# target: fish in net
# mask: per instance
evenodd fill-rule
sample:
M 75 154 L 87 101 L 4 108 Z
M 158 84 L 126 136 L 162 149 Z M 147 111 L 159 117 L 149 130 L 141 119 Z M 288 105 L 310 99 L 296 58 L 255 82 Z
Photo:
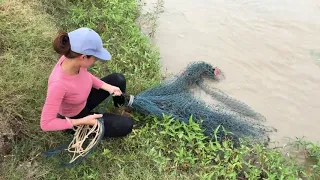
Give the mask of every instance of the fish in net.
M 205 78 L 217 82 L 219 82 L 223 74 L 218 67 L 213 67 L 210 63 L 202 62 L 195 62 L 189 64 L 181 73 L 170 80 L 165 81 L 140 93 L 135 96 L 127 94 L 122 95 L 126 98 L 126 106 L 131 108 L 136 111 L 146 115 L 154 115 L 161 118 L 164 114 L 169 115 L 175 119 L 188 123 L 191 116 L 193 121 L 198 122 L 206 135 L 212 136 L 214 131 L 218 128 L 216 135 L 219 140 L 230 138 L 235 142 L 239 142 L 239 138 L 251 138 L 258 142 L 263 142 L 267 143 L 269 140 L 268 133 L 276 130 L 263 124 L 265 120 L 264 116 L 254 110 L 244 103 L 229 96 L 218 89 L 207 86 L 204 82 Z M 196 87 L 199 87 L 208 95 L 218 102 L 217 104 L 209 104 L 197 97 L 196 97 L 192 89 Z M 226 133 L 222 130 L 221 126 L 230 133 Z

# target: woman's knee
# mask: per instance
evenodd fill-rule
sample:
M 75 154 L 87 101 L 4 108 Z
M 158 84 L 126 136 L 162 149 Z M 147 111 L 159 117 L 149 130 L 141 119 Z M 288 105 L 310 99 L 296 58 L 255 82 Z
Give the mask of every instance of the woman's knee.
M 126 87 L 126 79 L 124 75 L 125 74 L 119 73 L 113 73 L 101 79 L 105 82 L 114 86 L 120 87 L 119 88 L 123 91 L 125 91 Z
M 133 122 L 132 118 L 128 117 L 124 118 L 122 123 L 121 124 L 121 129 L 120 127 L 122 135 L 125 136 L 131 133 L 133 128 Z
M 114 73 L 114 74 L 116 81 L 123 83 L 127 82 L 126 81 L 126 79 L 124 75 L 125 74 L 119 73 Z
M 109 114 L 105 116 L 105 135 L 109 137 L 120 137 L 125 136 L 131 133 L 133 128 L 133 119 L 129 117 L 123 116 L 116 114 Z

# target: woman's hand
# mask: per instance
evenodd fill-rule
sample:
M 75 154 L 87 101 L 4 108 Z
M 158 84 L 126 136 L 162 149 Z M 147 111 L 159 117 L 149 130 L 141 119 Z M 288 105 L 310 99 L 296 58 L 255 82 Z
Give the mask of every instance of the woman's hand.
M 88 125 L 93 126 L 97 123 L 97 119 L 102 117 L 104 115 L 100 114 L 92 114 L 94 115 L 89 115 L 83 118 L 79 119 L 71 119 L 71 124 L 72 122 L 73 126 L 84 125 Z
M 101 88 L 109 92 L 109 93 L 114 95 L 115 96 L 119 96 L 123 93 L 122 92 L 119 87 L 114 86 L 106 83 L 105 82 Z
M 84 122 L 85 124 L 93 126 L 94 125 L 97 123 L 97 119 L 102 117 L 104 115 L 100 114 L 92 114 L 94 115 L 89 115 L 85 117 L 84 118 Z
M 119 87 L 114 86 L 110 85 L 110 88 L 108 90 L 109 93 L 114 95 L 115 96 L 119 96 L 123 93 L 122 92 Z

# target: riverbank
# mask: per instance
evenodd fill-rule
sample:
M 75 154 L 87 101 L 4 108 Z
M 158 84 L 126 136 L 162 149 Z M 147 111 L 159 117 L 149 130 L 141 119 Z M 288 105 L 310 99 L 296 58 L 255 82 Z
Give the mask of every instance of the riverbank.
M 157 29 L 154 35 L 154 43 L 160 48 L 162 71 L 174 74 L 178 72 L 189 63 L 195 61 L 204 61 L 219 66 L 226 75 L 226 79 L 218 83 L 208 85 L 219 89 L 231 96 L 245 103 L 266 117 L 266 124 L 277 129 L 277 133 L 272 133 L 271 137 L 272 141 L 276 141 L 283 145 L 287 143 L 287 138 L 303 138 L 310 141 L 319 142 L 320 138 L 318 131 L 319 127 L 317 110 L 320 109 L 320 100 L 318 96 L 320 85 L 320 69 L 318 65 L 320 48 L 318 30 L 320 26 L 319 1 L 313 0 L 308 0 L 303 3 L 297 1 L 293 2 L 279 1 L 248 0 L 238 1 L 228 0 L 222 1 L 202 0 L 198 2 L 178 0 L 164 0 L 164 5 L 157 19 Z M 148 0 L 149 3 L 145 10 L 153 12 L 153 7 L 158 0 Z
M 39 127 L 39 117 L 46 92 L 47 79 L 52 67 L 56 63 L 57 57 L 52 48 L 52 39 L 60 29 L 68 31 L 80 26 L 86 26 L 91 27 L 101 34 L 106 46 L 113 55 L 113 60 L 106 64 L 98 64 L 91 70 L 98 76 L 103 76 L 107 72 L 124 72 L 128 80 L 128 91 L 135 94 L 161 81 L 161 74 L 159 62 L 160 54 L 143 34 L 135 23 L 135 19 L 139 16 L 139 8 L 134 0 L 125 2 L 113 1 L 101 1 L 97 2 L 87 1 L 73 4 L 52 0 L 35 0 L 31 1 L 17 0 L 3 0 L 0 6 L 0 62 L 1 68 L 0 99 L 2 103 L 0 104 L 2 128 L 8 130 L 6 137 L 1 136 L 7 144 L 13 144 L 12 149 L 2 158 L 1 179 L 171 179 L 195 179 L 217 177 L 224 179 L 256 179 L 260 177 L 284 177 L 284 179 L 301 176 L 306 172 L 319 172 L 319 146 L 301 146 L 309 148 L 305 151 L 308 157 L 312 156 L 315 161 L 306 169 L 296 164 L 296 161 L 287 158 L 275 149 L 268 149 L 259 145 L 249 146 L 243 145 L 235 150 L 230 142 L 218 143 L 205 137 L 197 124 L 193 123 L 187 125 L 176 122 L 167 117 L 160 119 L 134 114 L 135 121 L 135 129 L 130 136 L 120 139 L 107 139 L 101 143 L 96 151 L 86 159 L 84 163 L 73 169 L 63 169 L 59 167 L 59 159 L 47 159 L 42 156 L 43 151 L 54 148 L 65 140 L 66 135 L 62 133 L 42 132 Z

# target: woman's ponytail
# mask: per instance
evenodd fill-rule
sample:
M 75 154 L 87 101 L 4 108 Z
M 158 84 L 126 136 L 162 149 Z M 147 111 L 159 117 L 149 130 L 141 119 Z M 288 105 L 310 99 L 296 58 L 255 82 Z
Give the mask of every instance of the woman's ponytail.
M 65 56 L 69 54 L 71 50 L 71 47 L 68 35 L 66 32 L 60 32 L 56 38 L 55 39 L 53 43 L 53 47 L 55 51 L 61 55 L 65 55 Z

